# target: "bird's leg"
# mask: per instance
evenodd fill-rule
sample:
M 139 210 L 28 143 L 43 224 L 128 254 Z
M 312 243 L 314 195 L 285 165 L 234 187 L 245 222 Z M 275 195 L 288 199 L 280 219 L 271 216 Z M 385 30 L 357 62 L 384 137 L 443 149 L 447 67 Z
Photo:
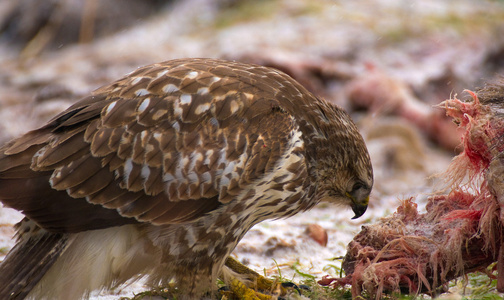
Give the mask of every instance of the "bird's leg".
M 253 285 L 253 289 L 235 277 L 234 277 L 228 282 L 230 291 L 240 299 L 266 300 L 275 299 L 277 295 L 284 295 L 288 292 L 279 282 L 268 279 L 242 264 L 232 257 L 228 257 L 225 263 L 226 266 L 233 271 L 245 277 L 251 281 Z M 274 296 L 263 294 L 257 291 L 268 291 L 276 296 Z

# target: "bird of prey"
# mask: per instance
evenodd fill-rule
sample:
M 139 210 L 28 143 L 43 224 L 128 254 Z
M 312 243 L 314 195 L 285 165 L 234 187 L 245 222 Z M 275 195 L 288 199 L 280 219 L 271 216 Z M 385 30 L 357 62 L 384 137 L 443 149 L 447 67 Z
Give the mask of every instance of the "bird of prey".
M 177 59 L 140 68 L 109 85 L 99 88 L 52 119 L 46 125 L 9 142 L 0 149 L 0 200 L 5 205 L 20 211 L 26 216 L 17 226 L 17 243 L 0 266 L 0 299 L 85 299 L 93 290 L 110 288 L 143 277 L 152 286 L 176 285 L 182 299 L 194 299 L 213 289 L 216 278 L 235 278 L 227 269 L 234 264 L 227 258 L 248 230 L 263 220 L 288 217 L 311 208 L 322 200 L 351 207 L 358 218 L 366 211 L 373 182 L 372 167 L 364 141 L 350 117 L 339 107 L 316 97 L 289 76 L 273 68 L 215 59 Z

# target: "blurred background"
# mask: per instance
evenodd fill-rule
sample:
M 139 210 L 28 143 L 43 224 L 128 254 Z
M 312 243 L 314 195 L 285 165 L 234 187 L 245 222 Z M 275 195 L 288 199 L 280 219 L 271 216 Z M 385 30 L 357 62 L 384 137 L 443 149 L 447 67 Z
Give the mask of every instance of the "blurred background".
M 341 261 L 336 258 L 345 254 L 347 244 L 363 225 L 393 213 L 401 200 L 413 196 L 421 207 L 427 197 L 443 184 L 434 175 L 443 172 L 459 149 L 460 133 L 437 104 L 455 95 L 463 99 L 468 97 L 464 89 L 474 90 L 504 74 L 504 1 L 436 0 L 183 0 L 0 0 L 0 144 L 43 124 L 53 116 L 93 90 L 143 65 L 183 57 L 214 57 L 272 66 L 289 74 L 314 93 L 345 108 L 355 120 L 367 142 L 375 169 L 375 185 L 369 210 L 363 218 L 351 221 L 352 212 L 329 206 L 320 206 L 310 212 L 289 219 L 262 223 L 252 229 L 235 251 L 237 258 L 251 267 L 270 276 L 281 275 L 295 281 L 302 280 L 307 273 L 318 279 L 327 274 L 337 275 Z M 13 224 L 20 219 L 20 214 L 0 206 L 0 258 L 12 246 Z M 118 295 L 129 296 L 143 288 L 140 282 L 128 288 L 117 290 L 112 295 L 96 294 L 96 299 L 117 299 Z M 457 297 L 472 292 L 454 283 L 450 296 Z

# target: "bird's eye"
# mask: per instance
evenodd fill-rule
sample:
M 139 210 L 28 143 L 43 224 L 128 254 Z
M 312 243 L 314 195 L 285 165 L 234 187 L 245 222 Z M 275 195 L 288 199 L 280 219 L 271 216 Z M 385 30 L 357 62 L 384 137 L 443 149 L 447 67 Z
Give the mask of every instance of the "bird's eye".
M 356 182 L 353 186 L 351 192 L 355 192 L 359 190 L 360 189 L 364 188 L 364 184 L 360 182 Z

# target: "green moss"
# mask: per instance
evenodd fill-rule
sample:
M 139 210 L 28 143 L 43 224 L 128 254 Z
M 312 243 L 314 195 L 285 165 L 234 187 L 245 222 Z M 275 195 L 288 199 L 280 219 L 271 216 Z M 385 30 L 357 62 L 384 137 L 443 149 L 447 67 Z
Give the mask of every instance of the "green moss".
M 450 287 L 456 287 L 463 295 L 463 299 L 502 299 L 502 295 L 498 293 L 496 289 L 497 281 L 496 277 L 497 275 L 496 271 L 493 270 L 495 263 L 487 267 L 487 273 L 478 272 L 470 273 L 458 280 L 455 280 L 450 283 Z M 493 279 L 488 276 L 487 274 L 492 274 Z
M 262 19 L 268 19 L 277 11 L 279 2 L 276 0 L 241 0 L 232 5 L 230 5 L 221 9 L 215 23 L 215 28 L 225 28 L 240 23 L 251 21 L 256 21 Z
M 377 33 L 380 37 L 380 43 L 386 44 L 399 42 L 417 37 L 419 38 L 436 33 L 450 31 L 455 35 L 462 36 L 473 35 L 479 32 L 493 32 L 499 28 L 504 18 L 504 12 L 499 9 L 491 13 L 487 12 L 483 13 L 474 12 L 469 18 L 466 14 L 461 14 L 455 11 L 442 14 L 417 15 L 413 13 L 410 14 L 402 12 L 391 12 L 391 15 L 395 15 L 398 23 L 391 26 L 380 26 L 373 20 L 369 22 L 369 27 L 376 28 Z

